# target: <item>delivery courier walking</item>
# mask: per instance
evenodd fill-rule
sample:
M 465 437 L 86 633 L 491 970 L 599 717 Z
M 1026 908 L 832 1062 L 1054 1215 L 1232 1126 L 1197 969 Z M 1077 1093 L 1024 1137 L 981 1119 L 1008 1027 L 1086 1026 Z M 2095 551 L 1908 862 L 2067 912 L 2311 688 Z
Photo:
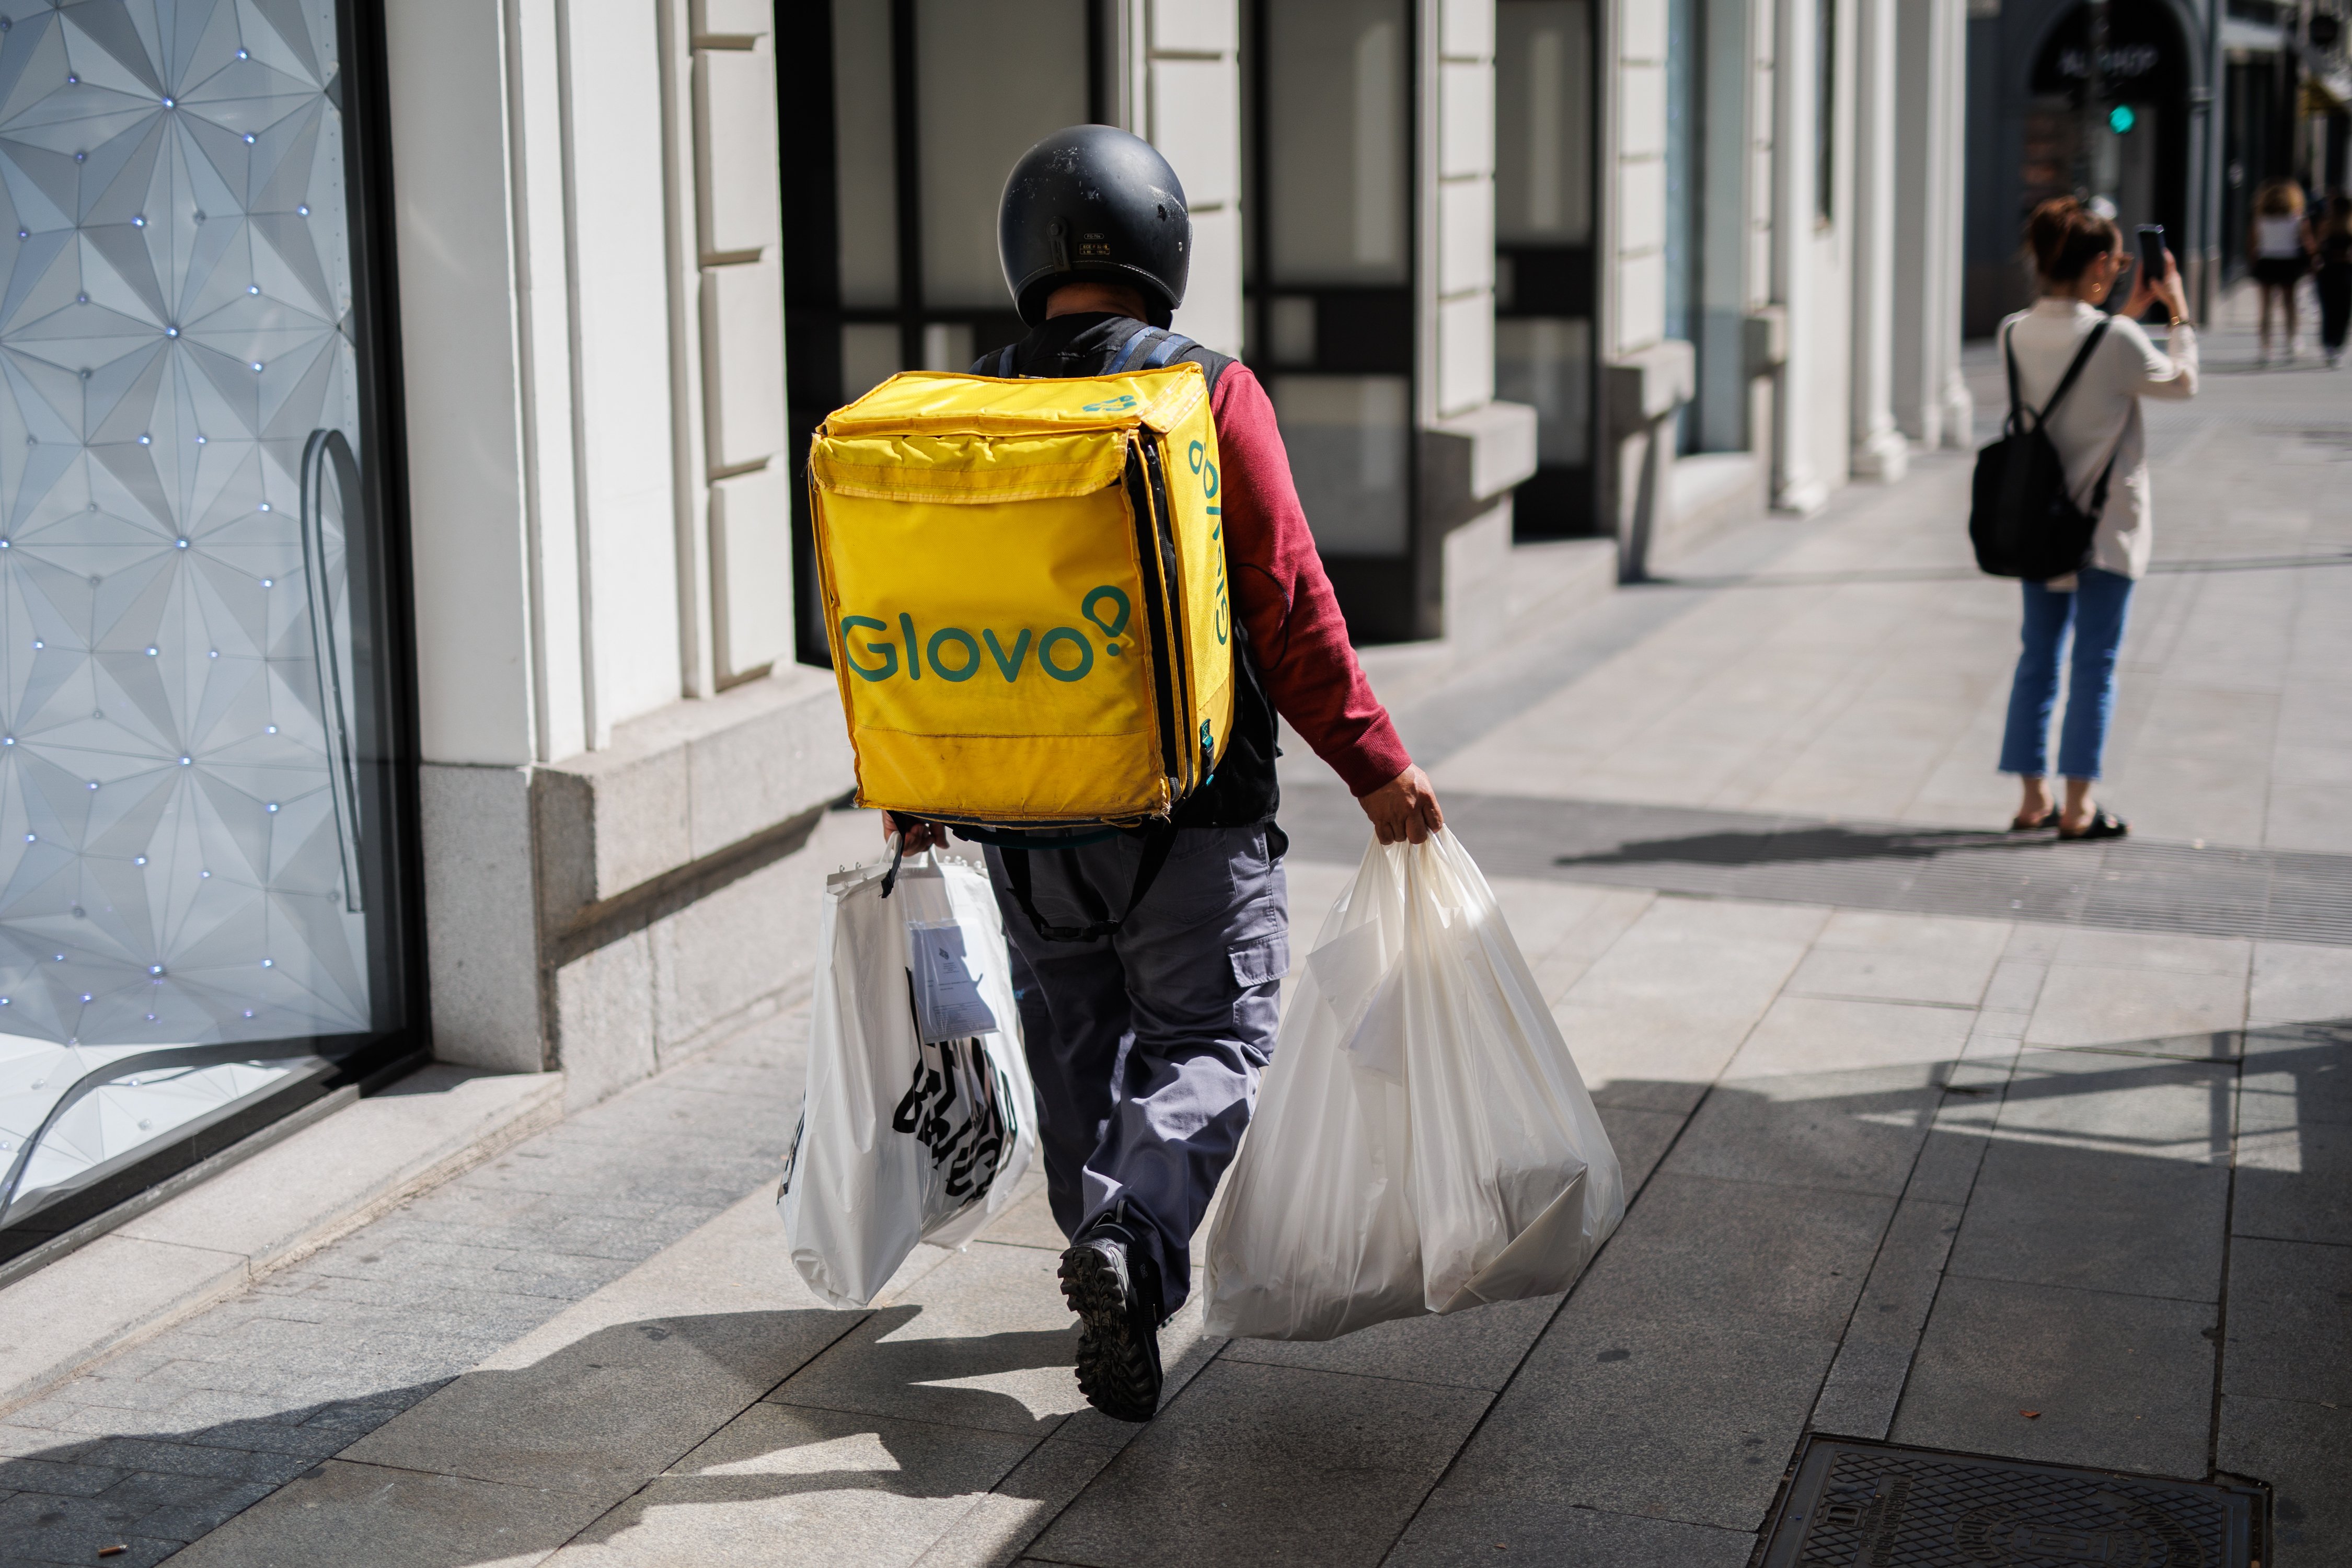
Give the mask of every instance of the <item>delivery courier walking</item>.
M 1185 292 L 1192 235 L 1181 183 L 1149 142 L 1092 124 L 1059 131 L 1027 151 L 1010 174 L 999 215 L 999 256 L 1028 334 L 962 374 L 904 373 L 831 416 L 813 445 L 810 472 L 827 623 L 866 805 L 879 807 L 902 853 L 959 837 L 982 844 L 1008 936 L 1055 1219 L 1071 1241 L 1058 1272 L 1081 1328 L 1076 1376 L 1089 1403 L 1114 1418 L 1149 1420 L 1161 1392 L 1158 1331 L 1190 1292 L 1192 1239 L 1245 1129 L 1274 1040 L 1289 950 L 1276 763 L 1278 713 L 1347 784 L 1383 842 L 1421 841 L 1444 823 L 1437 799 L 1361 672 L 1299 501 L 1269 398 L 1249 369 L 1169 330 Z

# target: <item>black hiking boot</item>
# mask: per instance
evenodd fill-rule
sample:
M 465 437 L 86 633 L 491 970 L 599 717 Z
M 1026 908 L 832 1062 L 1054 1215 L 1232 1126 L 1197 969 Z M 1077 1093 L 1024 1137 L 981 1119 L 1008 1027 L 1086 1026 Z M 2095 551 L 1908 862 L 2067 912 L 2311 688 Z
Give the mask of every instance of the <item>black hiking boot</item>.
M 1155 1265 L 1122 1224 L 1108 1220 L 1098 1222 L 1064 1253 L 1057 1274 L 1066 1303 L 1081 1318 L 1082 1329 L 1076 1354 L 1076 1375 L 1081 1391 L 1095 1408 L 1114 1419 L 1139 1423 L 1149 1421 L 1157 1410 L 1163 1378 L 1156 1334 L 1161 1320 L 1161 1296 Z

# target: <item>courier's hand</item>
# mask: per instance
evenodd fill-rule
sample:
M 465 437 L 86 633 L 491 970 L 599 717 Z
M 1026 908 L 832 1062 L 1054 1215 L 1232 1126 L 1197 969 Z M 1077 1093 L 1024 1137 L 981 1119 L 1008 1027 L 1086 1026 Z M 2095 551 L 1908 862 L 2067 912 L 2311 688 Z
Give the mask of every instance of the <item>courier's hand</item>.
M 905 851 L 909 854 L 917 854 L 937 848 L 945 848 L 949 842 L 948 831 L 943 826 L 919 819 L 900 819 L 885 811 L 883 820 L 886 843 L 903 829 L 906 834 Z
M 1371 822 L 1378 840 L 1386 845 L 1408 839 L 1417 845 L 1444 826 L 1444 816 L 1429 777 L 1418 766 L 1411 765 L 1386 784 L 1359 797 L 1360 804 Z

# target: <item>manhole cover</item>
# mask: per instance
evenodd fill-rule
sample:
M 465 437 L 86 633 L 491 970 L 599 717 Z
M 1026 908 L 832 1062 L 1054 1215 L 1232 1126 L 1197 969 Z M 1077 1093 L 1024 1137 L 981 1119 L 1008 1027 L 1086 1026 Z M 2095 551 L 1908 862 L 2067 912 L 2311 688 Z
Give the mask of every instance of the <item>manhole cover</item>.
M 2265 1494 L 2260 1486 L 2170 1479 L 1815 1436 L 1807 1439 L 1767 1543 L 1763 1567 L 1961 1568 L 1982 1563 L 2032 1568 L 2094 1563 L 2114 1568 L 2258 1568 L 2257 1545 Z

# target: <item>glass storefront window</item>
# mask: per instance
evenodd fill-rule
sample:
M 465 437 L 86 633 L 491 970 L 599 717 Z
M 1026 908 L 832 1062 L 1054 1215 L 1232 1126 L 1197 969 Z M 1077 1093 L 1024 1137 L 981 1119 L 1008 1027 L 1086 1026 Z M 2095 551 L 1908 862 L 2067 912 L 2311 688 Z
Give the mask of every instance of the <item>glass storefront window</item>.
M 1693 319 L 1700 287 L 1699 247 L 1696 242 L 1702 174 L 1702 129 L 1703 76 L 1698 0 L 1666 0 L 1667 22 L 1664 256 L 1664 337 L 1690 341 L 1696 337 Z
M 1008 296 L 997 251 L 997 215 L 1008 171 L 1031 145 L 1054 131 L 1088 120 L 1087 0 L 919 0 L 917 14 L 923 300 L 929 307 L 1002 310 Z
M 1496 366 L 1498 398 L 1532 405 L 1538 412 L 1538 462 L 1547 466 L 1579 468 L 1590 461 L 1591 366 L 1590 321 L 1581 318 L 1500 318 L 1496 326 Z
M 898 273 L 890 6 L 869 0 L 832 0 L 834 115 L 835 126 L 839 294 L 843 306 L 894 308 L 898 302 Z
M 394 685 L 383 523 L 366 477 L 375 460 L 347 191 L 343 73 L 334 5 L 320 0 L 258 10 L 219 0 L 156 0 L 133 13 L 97 5 L 20 14 L 0 38 L 0 70 L 12 84 L 0 121 L 0 1255 L 70 1219 L 75 1203 L 173 1142 L 324 1074 L 403 1022 L 395 823 Z
M 1268 389 L 1319 552 L 1331 556 L 1395 556 L 1404 552 L 1409 529 L 1410 378 L 1402 376 L 1284 374 L 1272 377 Z
M 1409 10 L 1397 0 L 1284 0 L 1267 5 L 1265 109 L 1272 280 L 1276 285 L 1402 283 L 1409 278 L 1410 181 Z
M 1497 8 L 1497 239 L 1505 243 L 1581 247 L 1591 239 L 1592 162 L 1588 94 L 1591 79 L 1588 0 L 1515 0 Z

